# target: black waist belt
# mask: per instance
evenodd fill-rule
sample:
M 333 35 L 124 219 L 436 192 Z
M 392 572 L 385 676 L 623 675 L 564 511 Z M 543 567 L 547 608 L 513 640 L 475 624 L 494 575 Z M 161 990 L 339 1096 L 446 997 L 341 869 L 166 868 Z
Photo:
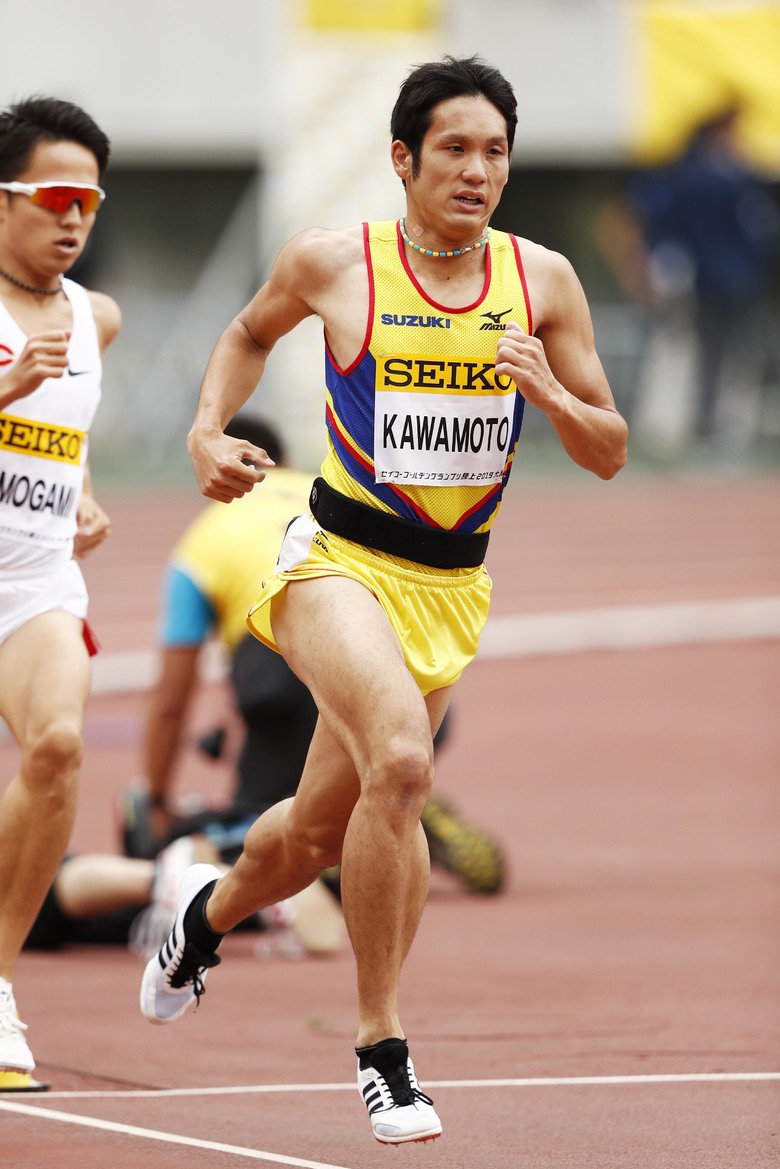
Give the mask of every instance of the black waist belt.
M 490 533 L 462 533 L 428 527 L 382 511 L 347 497 L 332 488 L 319 476 L 314 483 L 309 500 L 312 513 L 323 529 L 361 545 L 435 568 L 476 568 L 484 562 Z

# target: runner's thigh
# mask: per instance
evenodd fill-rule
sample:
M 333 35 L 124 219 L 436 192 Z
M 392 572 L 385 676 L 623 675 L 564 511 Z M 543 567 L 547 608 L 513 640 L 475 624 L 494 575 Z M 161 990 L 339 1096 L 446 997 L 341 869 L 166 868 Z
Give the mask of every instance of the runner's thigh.
M 54 610 L 36 616 L 15 632 L 0 648 L 0 712 L 21 746 L 57 715 L 70 720 L 80 728 L 90 683 L 89 655 L 83 640 L 83 621 L 67 612 Z
M 404 661 L 401 646 L 382 607 L 366 587 L 349 578 L 330 576 L 289 583 L 275 604 L 273 628 L 278 645 L 291 666 L 311 691 L 321 715 L 334 737 L 361 773 L 375 753 L 395 735 L 410 736 L 424 742 L 430 739 L 430 727 L 425 702 Z

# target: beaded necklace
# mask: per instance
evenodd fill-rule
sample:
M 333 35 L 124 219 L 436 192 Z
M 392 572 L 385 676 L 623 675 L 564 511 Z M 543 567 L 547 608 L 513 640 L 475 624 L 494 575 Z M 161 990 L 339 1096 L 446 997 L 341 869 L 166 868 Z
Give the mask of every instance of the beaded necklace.
M 32 294 L 43 296 L 52 296 L 60 293 L 63 289 L 62 282 L 56 289 L 38 289 L 19 280 L 0 268 L 0 276 L 16 286 Z
M 439 258 L 446 258 L 461 255 L 466 253 L 483 247 L 488 244 L 490 236 L 490 229 L 487 228 L 485 234 L 481 239 L 474 243 L 460 248 L 449 251 L 436 251 L 425 248 L 411 240 L 406 232 L 405 223 L 405 218 L 401 218 L 399 222 L 400 231 L 404 242 L 416 251 L 428 256 Z

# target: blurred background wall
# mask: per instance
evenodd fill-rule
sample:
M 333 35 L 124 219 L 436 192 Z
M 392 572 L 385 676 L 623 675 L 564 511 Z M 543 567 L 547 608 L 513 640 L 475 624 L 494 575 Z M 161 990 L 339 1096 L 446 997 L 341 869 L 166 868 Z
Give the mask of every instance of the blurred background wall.
M 310 223 L 338 227 L 363 219 L 396 217 L 403 211 L 402 191 L 389 165 L 389 116 L 400 83 L 412 65 L 443 53 L 480 54 L 503 70 L 515 88 L 521 109 L 510 184 L 494 224 L 566 253 L 575 265 L 591 303 L 599 349 L 619 404 L 634 421 L 635 453 L 652 463 L 712 454 L 695 446 L 691 410 L 693 345 L 688 309 L 692 282 L 675 289 L 671 328 L 659 333 L 652 305 L 630 294 L 621 276 L 620 223 L 606 212 L 622 200 L 631 174 L 678 158 L 695 127 L 732 103 L 740 107 L 739 148 L 776 208 L 780 201 L 780 4 L 721 0 L 224 0 L 217 5 L 203 0 L 84 0 L 66 9 L 50 0 L 27 5 L 0 0 L 0 103 L 43 92 L 82 103 L 114 142 L 107 199 L 90 246 L 73 276 L 116 297 L 124 313 L 124 330 L 105 360 L 104 401 L 96 421 L 92 458 L 96 474 L 147 481 L 190 474 L 184 443 L 205 362 L 221 329 L 256 290 L 282 241 Z M 321 329 L 314 320 L 279 345 L 252 408 L 277 420 L 295 464 L 312 469 L 321 459 L 322 366 Z M 775 463 L 780 443 L 780 346 L 777 328 L 777 262 L 762 329 L 760 369 L 741 418 L 730 456 Z M 545 419 L 529 418 L 530 450 L 549 458 Z M 765 245 L 773 250 L 777 233 L 768 215 Z

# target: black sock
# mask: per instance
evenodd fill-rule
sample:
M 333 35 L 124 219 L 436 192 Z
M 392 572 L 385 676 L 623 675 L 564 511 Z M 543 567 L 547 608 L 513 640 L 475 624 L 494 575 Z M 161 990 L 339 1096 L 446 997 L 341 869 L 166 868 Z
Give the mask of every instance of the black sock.
M 405 1066 L 408 1056 L 408 1048 L 406 1040 L 402 1038 L 392 1037 L 378 1043 L 362 1047 L 355 1048 L 359 1061 L 360 1068 L 375 1067 L 378 1071 L 383 1072 L 386 1066 L 395 1067 L 401 1065 Z
M 205 886 L 194 898 L 185 912 L 183 924 L 187 940 L 191 942 L 202 952 L 209 953 L 216 951 L 224 935 L 211 929 L 206 920 L 205 913 L 206 903 L 216 883 L 216 879 Z

